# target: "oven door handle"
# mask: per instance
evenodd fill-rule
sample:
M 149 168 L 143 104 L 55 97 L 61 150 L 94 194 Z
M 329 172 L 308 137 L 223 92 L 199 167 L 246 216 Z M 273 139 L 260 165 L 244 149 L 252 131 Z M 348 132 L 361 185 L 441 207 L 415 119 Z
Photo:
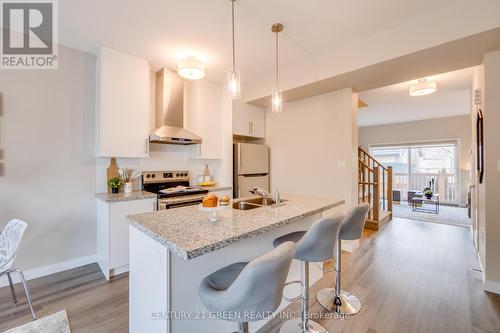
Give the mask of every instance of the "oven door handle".
M 198 196 L 182 197 L 176 198 L 162 199 L 158 199 L 160 204 L 169 205 L 173 205 L 182 203 L 197 202 L 201 202 L 205 196 L 206 195 L 202 195 Z

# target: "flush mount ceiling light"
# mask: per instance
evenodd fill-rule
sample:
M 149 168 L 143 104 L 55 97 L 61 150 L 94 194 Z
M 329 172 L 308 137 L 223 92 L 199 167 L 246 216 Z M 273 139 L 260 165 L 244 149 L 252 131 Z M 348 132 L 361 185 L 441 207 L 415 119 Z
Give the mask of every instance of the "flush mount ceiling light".
M 205 75 L 205 64 L 193 56 L 189 56 L 178 63 L 178 74 L 182 77 L 187 79 L 192 80 L 202 79 Z
M 271 31 L 275 33 L 275 85 L 274 89 L 272 93 L 272 106 L 271 111 L 276 113 L 283 112 L 283 105 L 282 94 L 279 88 L 279 50 L 278 35 L 283 29 L 283 25 L 280 23 L 276 23 L 271 26 Z
M 437 91 L 437 83 L 434 81 L 429 81 L 426 79 L 420 79 L 417 84 L 415 84 L 409 87 L 409 95 L 412 96 L 422 96 L 431 94 Z
M 241 98 L 240 74 L 236 69 L 235 41 L 235 17 L 234 4 L 236 0 L 230 0 L 232 7 L 232 70 L 228 72 L 228 88 L 230 96 L 233 100 Z

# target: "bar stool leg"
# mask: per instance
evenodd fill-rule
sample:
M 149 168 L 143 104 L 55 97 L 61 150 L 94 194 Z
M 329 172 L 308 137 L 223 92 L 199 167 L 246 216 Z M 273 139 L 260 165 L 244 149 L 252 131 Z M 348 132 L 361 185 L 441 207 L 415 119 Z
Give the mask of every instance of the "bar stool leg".
M 341 241 L 339 240 L 336 246 L 336 275 L 335 288 L 325 288 L 319 291 L 317 295 L 317 299 L 319 304 L 329 311 L 335 312 L 342 315 L 349 314 L 351 315 L 359 312 L 361 308 L 361 303 L 357 297 L 346 291 L 341 289 Z
M 303 260 L 301 270 L 301 277 L 302 293 L 301 291 L 302 306 L 301 319 L 294 319 L 286 321 L 281 327 L 279 331 L 281 333 L 329 333 L 321 324 L 309 319 L 309 262 L 304 262 Z

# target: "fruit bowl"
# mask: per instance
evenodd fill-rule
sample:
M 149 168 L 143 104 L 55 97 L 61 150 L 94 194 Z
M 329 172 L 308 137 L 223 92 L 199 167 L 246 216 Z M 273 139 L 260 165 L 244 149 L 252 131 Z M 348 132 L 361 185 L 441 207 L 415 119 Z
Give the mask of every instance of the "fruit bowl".
M 200 205 L 199 203 L 198 210 L 202 212 L 206 212 L 208 216 L 208 221 L 213 222 L 221 220 L 217 213 L 221 211 L 228 210 L 230 207 L 230 205 L 219 205 L 215 207 L 205 207 L 201 204 Z

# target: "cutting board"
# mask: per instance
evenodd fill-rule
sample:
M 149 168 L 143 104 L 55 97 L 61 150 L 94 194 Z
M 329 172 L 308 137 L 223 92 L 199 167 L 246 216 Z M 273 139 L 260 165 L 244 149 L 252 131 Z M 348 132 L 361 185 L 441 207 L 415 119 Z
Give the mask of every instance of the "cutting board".
M 107 180 L 111 179 L 112 178 L 118 178 L 120 177 L 119 170 L 116 160 L 116 158 L 112 157 L 110 160 L 110 164 L 108 168 L 107 169 Z M 109 193 L 113 191 L 111 189 L 108 185 L 108 191 Z M 123 188 L 122 188 L 118 191 L 123 191 Z

